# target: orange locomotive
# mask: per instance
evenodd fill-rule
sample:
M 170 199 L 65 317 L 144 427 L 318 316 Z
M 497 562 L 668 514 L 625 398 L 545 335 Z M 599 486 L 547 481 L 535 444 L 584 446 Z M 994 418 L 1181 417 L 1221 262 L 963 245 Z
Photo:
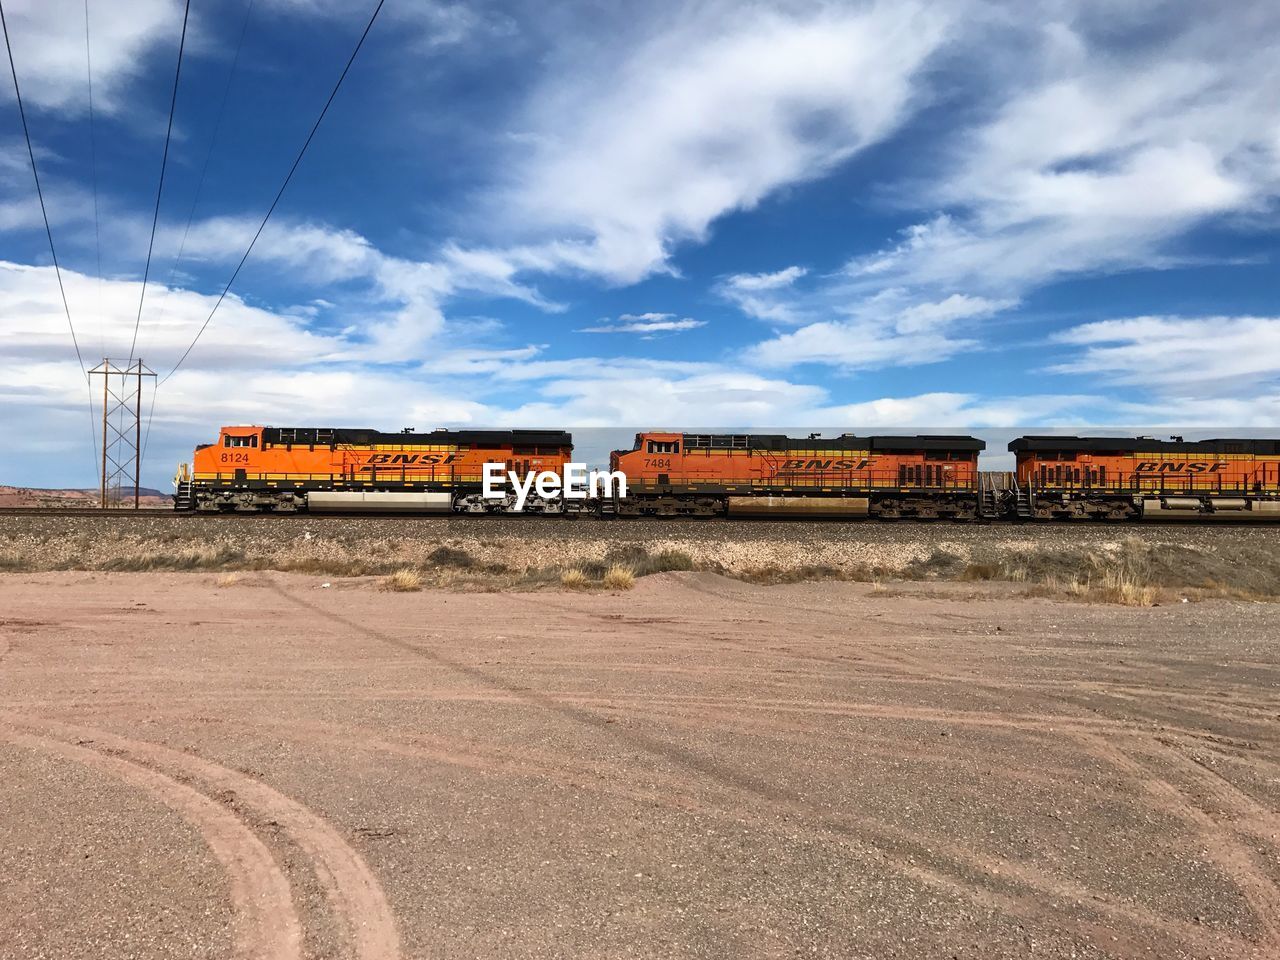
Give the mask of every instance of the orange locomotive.
M 572 458 L 572 438 L 567 432 L 536 430 L 480 431 L 476 430 L 386 433 L 368 429 L 244 427 L 223 427 L 216 443 L 196 447 L 191 471 L 184 463 L 177 478 L 176 508 L 209 512 L 314 512 L 337 511 L 400 512 L 489 512 L 510 509 L 509 499 L 486 500 L 481 497 L 483 463 L 499 462 L 522 475 L 534 471 L 558 471 Z M 564 501 L 530 496 L 523 509 L 529 512 L 560 512 Z
M 1008 448 L 1016 454 L 1016 515 L 1026 518 L 1051 519 L 1094 518 L 1113 520 L 1140 519 L 1280 519 L 1280 440 L 1216 439 L 1188 442 L 1176 437 L 1167 442 L 1148 438 L 1026 436 L 1013 440 Z
M 629 496 L 609 505 L 620 515 L 697 516 L 750 516 L 795 515 L 850 517 L 856 516 L 973 519 L 979 515 L 978 455 L 986 443 L 970 436 L 854 436 L 791 438 L 782 435 L 708 434 L 653 432 L 637 434 L 632 450 L 612 452 L 609 469 L 626 473 Z

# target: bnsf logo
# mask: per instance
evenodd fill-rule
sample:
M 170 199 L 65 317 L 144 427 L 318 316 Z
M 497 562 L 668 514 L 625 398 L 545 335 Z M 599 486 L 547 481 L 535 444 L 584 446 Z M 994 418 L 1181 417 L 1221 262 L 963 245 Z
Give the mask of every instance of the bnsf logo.
M 787 460 L 783 462 L 781 469 L 786 470 L 864 470 L 874 462 L 874 458 L 861 458 L 857 460 L 846 459 L 832 460 L 807 460 L 799 459 Z
M 426 465 L 447 464 L 455 462 L 459 458 L 457 454 L 386 454 L 378 453 L 370 455 L 366 462 L 371 465 Z
M 1136 473 L 1215 473 L 1226 467 L 1226 463 L 1222 462 L 1192 461 L 1172 462 L 1168 461 L 1144 461 L 1137 463 Z

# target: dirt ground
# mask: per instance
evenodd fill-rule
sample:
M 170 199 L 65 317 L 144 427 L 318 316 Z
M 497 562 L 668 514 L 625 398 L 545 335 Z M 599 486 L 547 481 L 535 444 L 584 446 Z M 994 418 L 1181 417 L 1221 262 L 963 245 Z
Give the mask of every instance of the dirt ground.
M 0 958 L 421 958 L 434 957 L 1249 958 L 1280 957 L 1280 658 L 1275 605 L 1223 600 L 1132 608 L 1026 598 L 1013 585 L 812 583 L 762 587 L 701 572 L 647 576 L 631 592 L 385 593 L 374 582 L 255 571 L 234 582 L 214 574 L 53 572 L 0 574 Z

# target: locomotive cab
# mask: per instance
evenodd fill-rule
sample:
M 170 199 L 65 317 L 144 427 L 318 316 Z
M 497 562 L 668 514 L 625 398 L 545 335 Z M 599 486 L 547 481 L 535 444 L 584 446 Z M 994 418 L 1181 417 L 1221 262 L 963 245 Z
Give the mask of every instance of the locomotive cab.
M 211 452 L 218 465 L 218 472 L 231 472 L 235 480 L 244 480 L 252 469 L 259 461 L 259 451 L 263 448 L 262 437 L 262 428 L 250 426 L 223 427 L 216 448 Z

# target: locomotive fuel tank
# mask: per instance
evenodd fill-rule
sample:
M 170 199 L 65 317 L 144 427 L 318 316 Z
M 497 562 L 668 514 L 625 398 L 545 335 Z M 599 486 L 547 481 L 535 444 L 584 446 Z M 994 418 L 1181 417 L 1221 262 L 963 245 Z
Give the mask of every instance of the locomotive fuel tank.
M 728 515 L 733 516 L 756 516 L 863 517 L 869 515 L 870 501 L 868 497 L 826 497 L 766 495 L 750 497 L 728 497 Z

